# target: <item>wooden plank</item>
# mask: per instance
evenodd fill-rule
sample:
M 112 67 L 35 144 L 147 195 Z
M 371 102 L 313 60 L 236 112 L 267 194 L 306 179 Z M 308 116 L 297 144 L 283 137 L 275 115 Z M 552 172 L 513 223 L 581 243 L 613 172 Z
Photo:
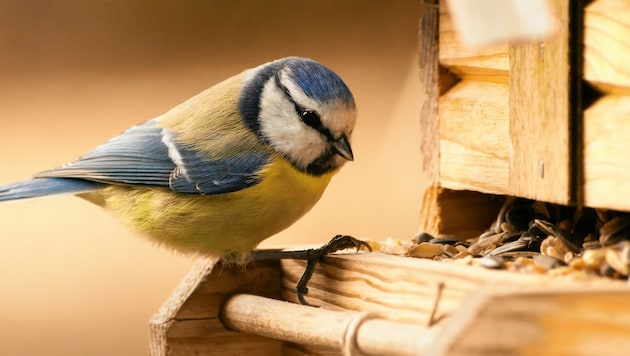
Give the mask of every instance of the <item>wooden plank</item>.
M 610 93 L 625 95 L 630 95 L 630 54 L 630 3 L 626 0 L 599 0 L 591 3 L 585 9 L 584 48 L 584 78 L 600 90 Z
M 420 85 L 422 94 L 422 100 L 420 114 L 421 152 L 423 172 L 430 181 L 436 185 L 439 180 L 439 146 L 438 123 L 438 103 L 440 87 L 440 77 L 447 78 L 449 77 L 445 71 L 440 72 L 438 62 L 438 14 L 437 1 L 432 6 L 428 0 L 423 7 L 420 16 L 419 53 Z
M 496 218 L 504 200 L 502 197 L 471 191 L 459 191 L 447 189 L 440 187 L 432 186 L 425 189 L 421 206 L 420 217 L 420 231 L 426 232 L 434 236 L 451 236 L 462 239 L 477 237 L 490 226 Z
M 472 293 L 492 285 L 513 290 L 536 287 L 570 287 L 587 289 L 609 286 L 627 290 L 627 282 L 599 279 L 579 281 L 558 276 L 531 274 L 523 274 L 514 272 L 491 270 L 454 263 L 437 262 L 432 260 L 393 256 L 376 253 L 330 255 L 316 267 L 306 298 L 311 304 L 334 310 L 349 310 L 380 313 L 387 316 L 389 320 L 427 325 L 434 314 L 434 320 L 442 320 L 456 312 L 461 307 L 461 303 Z M 283 276 L 283 299 L 296 302 L 295 286 L 297 281 L 303 273 L 305 265 L 304 261 L 283 260 L 282 264 Z M 439 297 L 439 302 L 436 308 L 435 303 Z
M 509 183 L 509 194 L 517 196 L 563 204 L 570 204 L 572 195 L 570 137 L 571 133 L 569 100 L 570 90 L 569 86 L 571 69 L 569 61 L 569 2 L 565 0 L 549 1 L 552 12 L 559 24 L 556 36 L 552 39 L 521 44 L 510 45 L 510 86 L 509 105 L 511 153 Z
M 463 80 L 440 98 L 439 117 L 440 152 L 440 169 L 441 185 L 447 188 L 459 190 L 472 190 L 496 194 L 508 193 L 510 152 L 509 148 L 508 95 L 510 91 L 508 85 Z
M 626 289 L 610 289 L 570 290 L 558 288 L 537 288 L 533 290 L 501 291 L 492 290 L 483 292 L 463 303 L 459 311 L 445 325 L 432 344 L 431 355 L 497 355 L 501 354 L 520 355 L 538 354 L 545 355 L 621 355 L 626 354 L 630 343 L 630 292 Z
M 507 45 L 499 45 L 479 47 L 472 47 L 464 45 L 460 39 L 457 32 L 453 26 L 452 19 L 443 1 L 440 5 L 439 32 L 439 60 L 441 64 L 447 67 L 459 76 L 465 79 L 501 83 L 507 84 L 509 80 L 509 53 Z
M 630 161 L 628 157 L 630 150 L 630 97 L 609 95 L 600 99 L 584 112 L 584 204 L 588 206 L 630 211 Z
M 261 261 L 256 263 L 256 269 L 250 270 L 240 267 L 232 268 L 218 264 L 216 260 L 203 259 L 196 263 L 171 296 L 149 322 L 150 340 L 150 352 L 151 356 L 175 355 L 208 354 L 221 350 L 223 355 L 241 355 L 245 353 L 254 353 L 258 355 L 278 355 L 282 347 L 281 342 L 254 335 L 245 335 L 225 329 L 219 318 L 220 308 L 226 296 L 232 293 L 254 291 L 258 294 L 277 298 L 280 293 L 280 269 L 277 261 Z M 205 283 L 208 279 L 212 283 Z
M 553 23 L 545 0 L 479 0 L 475 1 L 465 0 L 449 0 L 446 1 L 455 21 L 458 31 L 463 43 L 470 47 L 479 47 L 497 43 L 505 43 L 517 40 L 528 40 L 534 38 L 541 38 L 549 36 L 553 30 Z

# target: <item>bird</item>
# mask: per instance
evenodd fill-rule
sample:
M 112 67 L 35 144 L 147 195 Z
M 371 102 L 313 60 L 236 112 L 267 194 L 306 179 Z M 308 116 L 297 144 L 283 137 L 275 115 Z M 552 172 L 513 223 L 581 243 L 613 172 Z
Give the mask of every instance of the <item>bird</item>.
M 331 179 L 347 161 L 353 161 L 354 157 L 350 142 L 357 116 L 354 97 L 347 85 L 334 71 L 311 59 L 299 57 L 286 57 L 248 69 L 205 90 L 159 116 L 134 126 L 69 163 L 36 174 L 30 179 L 0 187 L 0 202 L 66 194 L 77 196 L 106 209 L 135 231 L 156 243 L 183 253 L 215 257 L 238 263 L 246 260 L 252 250 L 265 239 L 287 228 L 309 211 L 320 198 Z

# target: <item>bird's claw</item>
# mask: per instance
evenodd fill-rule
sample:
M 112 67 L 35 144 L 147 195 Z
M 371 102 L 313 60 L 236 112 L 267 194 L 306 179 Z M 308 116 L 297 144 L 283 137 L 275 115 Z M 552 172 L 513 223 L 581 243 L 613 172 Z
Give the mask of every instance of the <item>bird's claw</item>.
M 350 248 L 355 248 L 358 253 L 364 246 L 368 251 L 372 251 L 370 246 L 364 241 L 360 240 L 348 235 L 336 235 L 326 244 L 319 248 L 315 249 L 305 250 L 306 253 L 303 259 L 307 261 L 307 264 L 304 272 L 298 281 L 296 287 L 296 291 L 298 299 L 302 305 L 313 306 L 306 301 L 304 297 L 308 292 L 307 285 L 311 278 L 315 268 L 316 263 L 321 261 L 326 255 L 342 250 Z
M 353 248 L 358 252 L 363 248 L 372 251 L 370 246 L 365 242 L 348 235 L 336 235 L 326 244 L 319 248 L 293 251 L 256 251 L 251 255 L 252 261 L 273 259 L 276 260 L 285 259 L 304 260 L 307 262 L 305 270 L 296 285 L 296 291 L 298 299 L 302 305 L 311 305 L 306 301 L 304 297 L 308 292 L 307 285 L 313 275 L 316 264 L 322 260 L 325 256 L 344 249 Z

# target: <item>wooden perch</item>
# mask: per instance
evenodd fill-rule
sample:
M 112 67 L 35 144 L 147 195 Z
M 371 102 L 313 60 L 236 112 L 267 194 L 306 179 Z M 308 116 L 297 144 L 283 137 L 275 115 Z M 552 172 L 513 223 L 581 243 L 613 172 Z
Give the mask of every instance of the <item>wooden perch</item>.
M 231 297 L 224 303 L 222 311 L 222 320 L 229 329 L 290 342 L 336 350 L 344 350 L 345 355 L 356 354 L 380 355 L 385 354 L 394 356 L 416 355 L 418 350 L 424 349 L 422 334 L 428 332 L 426 327 L 418 325 L 400 323 L 387 320 L 374 314 L 343 311 L 335 311 L 290 303 L 251 295 L 240 294 Z

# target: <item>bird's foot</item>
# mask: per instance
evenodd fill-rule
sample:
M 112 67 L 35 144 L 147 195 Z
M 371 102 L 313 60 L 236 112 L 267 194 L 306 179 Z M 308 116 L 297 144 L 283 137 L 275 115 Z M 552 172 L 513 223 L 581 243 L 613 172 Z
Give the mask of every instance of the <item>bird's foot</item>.
M 307 263 L 305 270 L 301 277 L 297 282 L 296 289 L 298 299 L 302 305 L 312 305 L 305 300 L 304 296 L 308 293 L 308 289 L 307 285 L 313 274 L 316 264 L 322 260 L 324 256 L 344 249 L 353 248 L 358 252 L 364 247 L 370 252 L 372 248 L 365 242 L 348 235 L 336 235 L 326 244 L 319 248 L 294 251 L 254 251 L 252 258 L 255 262 L 256 260 L 283 259 L 294 259 L 305 260 Z

